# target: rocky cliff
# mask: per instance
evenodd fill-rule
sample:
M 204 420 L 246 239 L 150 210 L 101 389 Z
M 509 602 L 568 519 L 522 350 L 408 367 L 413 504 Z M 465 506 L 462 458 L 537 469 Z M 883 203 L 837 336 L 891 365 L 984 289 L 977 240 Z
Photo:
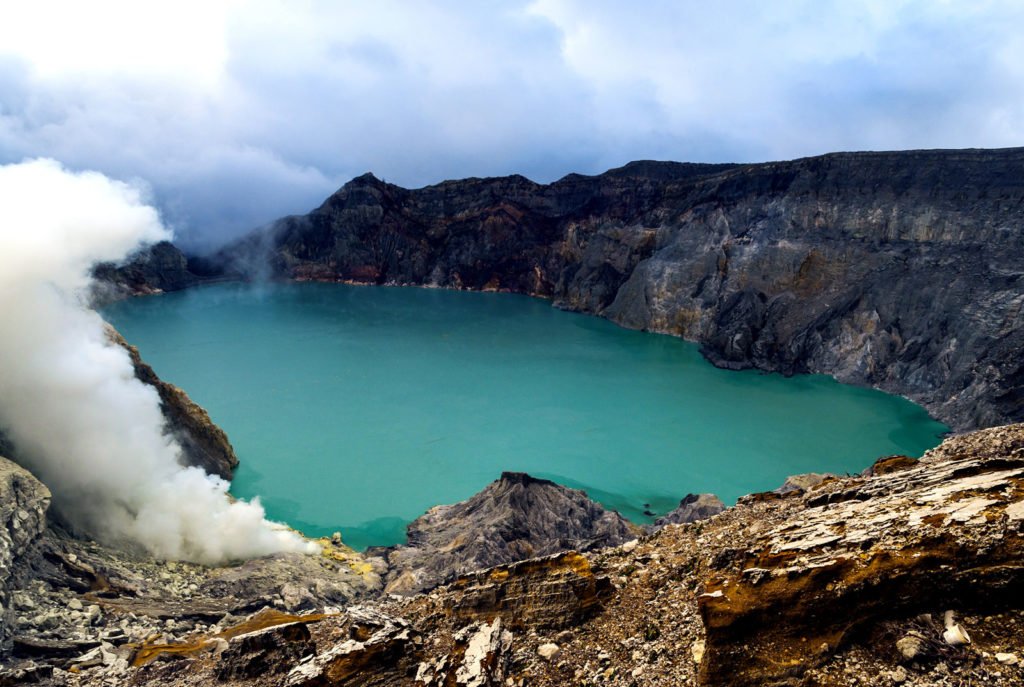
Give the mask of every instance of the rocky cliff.
M 519 176 L 451 181 L 410 191 L 366 175 L 353 179 L 309 215 L 285 218 L 224 250 L 211 261 L 228 274 L 516 291 L 551 298 L 556 306 L 604 316 L 625 326 L 675 334 L 701 343 L 706 356 L 717 365 L 734 368 L 752 367 L 785 373 L 823 372 L 846 382 L 873 386 L 912 398 L 958 430 L 1024 419 L 1024 366 L 1018 353 L 1024 345 L 1024 252 L 1024 149 L 832 154 L 787 162 L 744 165 L 694 165 L 640 161 L 595 177 L 572 175 L 545 186 Z

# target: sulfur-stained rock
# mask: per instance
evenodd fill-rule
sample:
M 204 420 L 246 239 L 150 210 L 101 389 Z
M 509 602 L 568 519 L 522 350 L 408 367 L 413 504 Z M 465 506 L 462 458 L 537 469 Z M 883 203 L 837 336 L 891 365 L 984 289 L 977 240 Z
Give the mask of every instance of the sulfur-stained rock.
M 704 684 L 758 685 L 803 669 L 819 660 L 805 648 L 824 643 L 836 647 L 874 618 L 900 612 L 909 613 L 948 598 L 964 603 L 1008 602 L 1024 582 L 1024 535 L 1024 426 L 1014 425 L 951 438 L 913 465 L 900 471 L 828 484 L 808 494 L 800 514 L 737 543 L 739 553 L 708 573 L 699 603 L 707 634 L 707 647 L 700 673 Z M 962 629 L 947 616 L 947 634 L 954 627 L 958 644 Z M 899 649 L 906 655 L 909 643 Z
M 394 684 L 417 664 L 419 657 L 413 642 L 415 632 L 406 621 L 367 607 L 354 607 L 347 610 L 347 618 L 350 623 L 352 637 L 297 665 L 289 672 L 284 683 L 285 687 L 311 687 L 323 685 L 354 685 L 365 686 Z
M 303 658 L 315 654 L 315 646 L 311 640 L 310 632 L 306 624 L 301 622 L 293 622 L 274 626 L 238 635 L 231 638 L 226 648 L 221 651 L 217 675 L 220 680 L 257 677 L 263 675 L 287 672 Z
M 866 475 L 881 475 L 899 471 L 916 465 L 917 460 L 908 456 L 898 455 L 893 455 L 880 458 L 866 471 Z
M 828 473 L 806 473 L 804 474 L 789 476 L 782 485 L 775 492 L 781 494 L 788 494 L 792 492 L 805 492 L 810 490 L 819 485 L 827 479 L 833 478 L 836 476 Z
M 611 591 L 611 584 L 606 578 L 595 575 L 588 560 L 575 551 L 543 558 L 527 560 L 508 566 L 502 566 L 459 578 L 446 588 L 446 613 L 457 620 L 475 620 L 502 617 L 508 627 L 552 628 L 559 629 L 577 624 L 599 610 L 603 600 Z

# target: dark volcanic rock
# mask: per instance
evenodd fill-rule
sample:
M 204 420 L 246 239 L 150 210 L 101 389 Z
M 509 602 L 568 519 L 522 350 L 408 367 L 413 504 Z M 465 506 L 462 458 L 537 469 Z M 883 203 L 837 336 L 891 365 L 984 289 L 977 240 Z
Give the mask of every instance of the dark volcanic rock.
M 395 548 L 388 553 L 389 571 L 386 590 L 395 593 L 414 593 L 433 587 L 458 575 L 534 557 L 570 550 L 583 550 L 620 544 L 636 536 L 635 528 L 616 512 L 606 510 L 588 498 L 584 492 L 571 489 L 521 473 L 508 473 L 465 502 L 434 507 L 408 526 L 408 545 Z
M 401 678 L 409 675 L 415 663 L 416 652 L 410 650 L 414 633 L 405 620 L 392 617 L 374 610 L 360 607 L 351 607 L 346 614 L 350 638 L 305 662 L 294 667 L 284 682 L 285 687 L 316 687 L 328 685 L 370 687 L 408 683 Z
M 714 364 L 731 368 L 753 367 L 782 373 L 825 372 L 845 382 L 869 385 L 910 397 L 959 430 L 1024 419 L 1024 292 L 1020 278 L 1024 272 L 1024 149 L 832 154 L 786 162 L 745 165 L 689 165 L 643 161 L 593 177 L 571 175 L 546 186 L 519 176 L 453 181 L 410 191 L 367 175 L 352 180 L 309 215 L 286 218 L 222 251 L 217 260 L 237 273 L 268 265 L 271 275 L 284 278 L 431 285 L 453 288 L 510 290 L 553 298 L 556 306 L 605 316 L 625 326 L 675 334 L 703 344 L 704 353 Z
M 228 647 L 221 655 L 217 675 L 220 680 L 256 677 L 287 672 L 304 657 L 313 655 L 316 651 L 308 628 L 304 622 L 292 622 L 261 629 L 236 636 L 231 639 Z
M 722 512 L 725 508 L 724 504 L 715 494 L 689 494 L 680 501 L 679 506 L 655 521 L 653 528 L 657 529 L 669 524 L 681 524 L 693 522 L 709 518 Z
M 14 611 L 8 594 L 8 584 L 14 570 L 46 528 L 46 515 L 50 502 L 50 491 L 29 472 L 0 455 L 0 651 L 4 651 L 9 639 L 9 629 Z
M 193 286 L 204 280 L 204 275 L 192 271 L 187 258 L 179 249 L 169 242 L 162 241 L 142 249 L 134 255 L 123 265 L 105 263 L 95 266 L 93 274 L 99 283 L 113 288 L 115 292 L 131 295 L 138 295 L 179 290 Z

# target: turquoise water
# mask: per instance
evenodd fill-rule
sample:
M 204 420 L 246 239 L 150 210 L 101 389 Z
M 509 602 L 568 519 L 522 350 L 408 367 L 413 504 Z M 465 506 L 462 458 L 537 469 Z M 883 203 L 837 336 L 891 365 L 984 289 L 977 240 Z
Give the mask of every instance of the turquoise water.
M 524 471 L 581 489 L 634 521 L 644 521 L 645 503 L 657 514 L 672 509 L 687 492 L 714 492 L 729 502 L 743 494 L 778 487 L 787 475 L 812 471 L 859 472 L 883 454 L 921 455 L 947 429 L 910 402 L 877 391 L 841 385 L 822 375 L 792 377 L 718 370 L 703 360 L 696 346 L 671 337 L 626 330 L 602 319 L 555 310 L 547 302 L 517 295 L 317 284 L 276 284 L 265 286 L 221 285 L 115 303 L 103 312 L 163 378 L 186 389 L 227 432 L 242 462 L 231 489 L 238 497 L 260 496 L 270 515 L 315 536 L 338 530 L 353 547 L 403 542 L 404 526 L 431 506 L 466 499 L 507 470 Z

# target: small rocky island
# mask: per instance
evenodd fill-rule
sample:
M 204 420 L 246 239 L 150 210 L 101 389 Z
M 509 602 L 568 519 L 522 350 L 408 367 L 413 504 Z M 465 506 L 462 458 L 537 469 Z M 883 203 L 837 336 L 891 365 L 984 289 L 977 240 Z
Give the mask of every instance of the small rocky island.
M 463 503 L 434 507 L 410 525 L 406 545 L 356 553 L 338 537 L 321 539 L 317 554 L 283 554 L 217 567 L 162 560 L 92 542 L 50 510 L 48 488 L 17 464 L 18 448 L 0 436 L 0 600 L 3 604 L 1 685 L 410 685 L 444 687 L 603 685 L 1020 685 L 1024 671 L 1024 423 L 1024 402 L 1021 228 L 1024 224 L 1024 150 L 837 154 L 763 166 L 635 163 L 593 178 L 573 175 L 545 187 L 519 177 L 465 180 L 409 191 L 366 176 L 353 180 L 308 216 L 286 218 L 209 258 L 187 258 L 171 244 L 160 244 L 128 265 L 99 268 L 109 292 L 154 293 L 218 279 L 263 276 L 517 291 L 551 298 L 556 305 L 698 340 L 715 364 L 796 373 L 814 371 L 908 395 L 959 431 L 918 461 L 904 456 L 882 456 L 863 475 L 796 475 L 775 491 L 746 496 L 730 509 L 711 495 L 680 495 L 680 507 L 644 530 L 571 489 L 520 473 L 507 473 Z M 167 423 L 190 464 L 229 479 L 237 463 L 228 439 L 183 391 L 163 382 L 129 346 L 136 378 L 156 388 Z

